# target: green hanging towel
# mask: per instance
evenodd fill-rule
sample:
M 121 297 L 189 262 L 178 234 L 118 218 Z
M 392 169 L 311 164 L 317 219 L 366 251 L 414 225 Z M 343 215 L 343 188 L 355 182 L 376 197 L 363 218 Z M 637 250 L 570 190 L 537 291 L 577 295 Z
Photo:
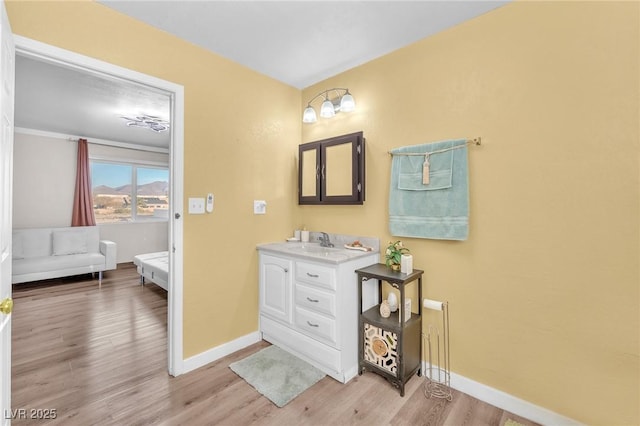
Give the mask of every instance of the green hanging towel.
M 458 240 L 466 240 L 468 236 L 469 197 L 468 192 L 468 172 L 466 139 L 458 139 L 403 147 L 392 150 L 393 157 L 391 171 L 389 202 L 389 228 L 392 236 L 398 236 L 433 239 Z M 425 153 L 425 155 L 400 155 L 404 153 Z

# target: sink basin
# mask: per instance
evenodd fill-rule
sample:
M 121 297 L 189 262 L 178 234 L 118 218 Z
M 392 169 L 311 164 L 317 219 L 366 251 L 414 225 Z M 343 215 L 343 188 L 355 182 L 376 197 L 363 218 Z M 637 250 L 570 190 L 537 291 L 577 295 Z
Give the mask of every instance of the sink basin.
M 294 253 L 306 254 L 321 257 L 327 257 L 336 259 L 349 257 L 345 249 L 332 247 L 323 247 L 318 244 L 297 244 L 291 246 L 287 248 L 287 251 Z
M 295 249 L 293 250 L 295 251 L 299 251 L 311 253 L 319 253 L 323 254 L 336 253 L 341 249 L 331 248 L 333 247 L 312 246 L 302 246 Z

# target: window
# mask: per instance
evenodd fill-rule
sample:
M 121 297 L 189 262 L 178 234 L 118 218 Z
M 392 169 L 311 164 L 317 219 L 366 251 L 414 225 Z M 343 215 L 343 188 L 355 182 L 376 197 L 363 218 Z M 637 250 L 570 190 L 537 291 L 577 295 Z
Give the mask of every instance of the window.
M 131 222 L 153 218 L 167 220 L 169 207 L 169 168 L 142 165 L 91 160 L 92 195 L 94 211 L 97 223 Z
M 135 167 L 134 171 L 136 178 L 136 218 L 147 218 L 151 217 L 168 219 L 169 199 L 169 173 L 168 169 L 143 167 Z

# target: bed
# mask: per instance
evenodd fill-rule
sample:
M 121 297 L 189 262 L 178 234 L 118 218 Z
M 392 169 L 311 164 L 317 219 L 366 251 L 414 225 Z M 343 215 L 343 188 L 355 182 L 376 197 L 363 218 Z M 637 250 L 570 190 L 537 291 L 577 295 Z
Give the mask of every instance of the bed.
M 145 280 L 149 280 L 165 290 L 168 290 L 168 251 L 142 254 L 134 256 L 133 262 L 136 266 L 137 270 L 140 275 L 140 281 L 144 286 Z

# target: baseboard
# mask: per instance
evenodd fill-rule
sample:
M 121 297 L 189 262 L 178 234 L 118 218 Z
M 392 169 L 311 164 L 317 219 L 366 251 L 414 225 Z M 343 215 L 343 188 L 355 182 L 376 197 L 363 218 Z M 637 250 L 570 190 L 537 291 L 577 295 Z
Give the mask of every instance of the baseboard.
M 261 336 L 260 332 L 256 331 L 206 351 L 186 359 L 183 362 L 183 373 L 187 373 L 224 357 L 234 352 L 261 341 Z
M 451 387 L 459 391 L 492 405 L 522 417 L 543 425 L 566 426 L 575 426 L 583 424 L 573 419 L 561 415 L 552 411 L 516 397 L 499 390 L 452 372 L 450 375 Z M 428 368 L 428 363 L 423 362 L 423 372 Z
M 450 378 L 452 388 L 499 408 L 543 425 L 568 426 L 584 425 L 582 423 L 526 401 L 489 386 L 452 372 Z M 196 355 L 184 360 L 183 365 L 183 373 L 187 373 L 217 360 L 262 340 L 261 332 L 256 331 Z M 426 371 L 428 367 L 427 363 L 423 362 L 421 371 Z

